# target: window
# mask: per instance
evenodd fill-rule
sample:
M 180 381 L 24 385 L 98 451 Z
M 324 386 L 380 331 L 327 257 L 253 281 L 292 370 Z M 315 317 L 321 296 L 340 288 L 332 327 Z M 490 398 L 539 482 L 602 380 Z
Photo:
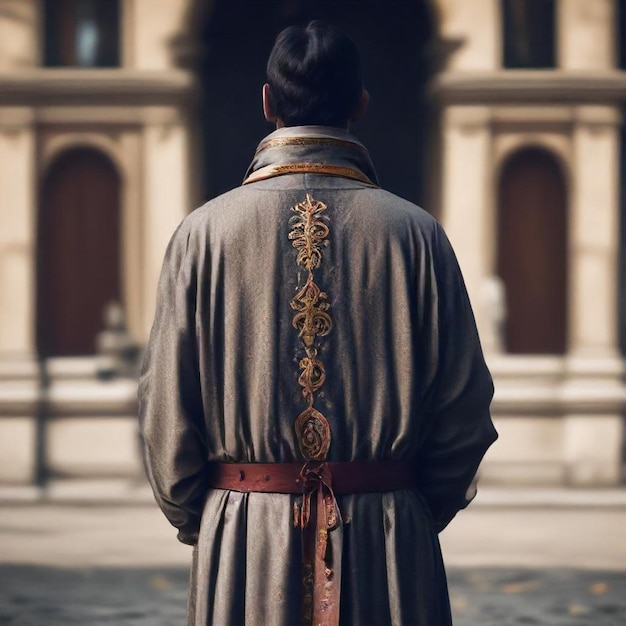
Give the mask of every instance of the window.
M 119 0 L 45 0 L 44 5 L 45 42 L 44 51 L 44 64 L 49 67 L 69 66 L 88 67 L 112 67 L 119 66 L 120 58 L 120 19 Z
M 503 0 L 502 7 L 504 54 L 503 63 L 505 68 L 555 68 L 555 6 L 556 0 Z

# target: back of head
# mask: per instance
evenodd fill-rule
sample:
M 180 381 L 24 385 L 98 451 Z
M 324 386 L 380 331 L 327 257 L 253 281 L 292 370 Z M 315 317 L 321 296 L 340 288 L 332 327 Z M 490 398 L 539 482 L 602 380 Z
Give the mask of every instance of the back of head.
M 363 87 L 359 54 L 353 42 L 339 30 L 323 22 L 315 20 L 305 27 L 295 26 L 288 27 L 278 35 L 267 64 L 267 75 L 272 105 L 275 113 L 285 126 L 308 125 L 321 125 L 345 127 L 358 105 Z

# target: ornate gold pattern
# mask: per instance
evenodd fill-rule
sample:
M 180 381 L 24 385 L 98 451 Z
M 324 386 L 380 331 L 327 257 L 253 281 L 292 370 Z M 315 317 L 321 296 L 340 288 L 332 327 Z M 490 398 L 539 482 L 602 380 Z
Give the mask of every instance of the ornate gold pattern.
M 256 154 L 268 148 L 276 148 L 288 146 L 318 146 L 323 145 L 338 146 L 355 149 L 367 153 L 367 148 L 363 145 L 354 141 L 332 137 L 310 137 L 304 136 L 300 137 L 294 136 L 286 137 L 273 137 L 265 140 L 260 143 L 258 148 Z
M 316 392 L 323 386 L 326 377 L 324 364 L 318 357 L 317 337 L 327 336 L 332 327 L 332 319 L 328 312 L 330 305 L 327 294 L 314 282 L 314 270 L 321 266 L 323 255 L 323 249 L 328 243 L 329 228 L 323 213 L 328 209 L 324 203 L 314 200 L 308 192 L 304 201 L 295 205 L 292 209 L 296 214 L 290 221 L 292 226 L 289 236 L 293 246 L 298 251 L 296 262 L 307 271 L 307 278 L 305 283 L 291 300 L 290 304 L 295 313 L 291 323 L 298 332 L 306 354 L 299 362 L 301 372 L 298 380 L 308 406 L 296 419 L 295 427 L 301 452 L 307 460 L 324 460 L 328 452 L 331 436 L 330 424 L 325 416 L 313 407 Z
M 270 178 L 287 174 L 298 173 L 306 173 L 319 174 L 342 177 L 358 181 L 372 186 L 377 187 L 375 183 L 361 171 L 355 168 L 328 163 L 308 162 L 299 162 L 280 165 L 268 165 L 255 170 L 244 179 L 243 184 L 247 184 Z
M 298 416 L 295 426 L 299 441 L 300 448 L 304 456 L 309 460 L 321 461 L 325 459 L 330 445 L 331 434 L 330 430 L 330 426 L 325 416 L 312 407 L 308 407 Z

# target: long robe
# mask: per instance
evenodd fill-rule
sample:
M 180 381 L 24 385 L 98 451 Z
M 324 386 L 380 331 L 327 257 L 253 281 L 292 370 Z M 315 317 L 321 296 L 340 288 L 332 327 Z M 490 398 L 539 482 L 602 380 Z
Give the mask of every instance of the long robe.
M 469 300 L 453 250 L 439 223 L 421 208 L 378 187 L 368 151 L 348 132 L 318 126 L 278 129 L 261 143 L 248 174 L 270 171 L 270 176 L 234 189 L 188 214 L 175 232 L 167 250 L 159 283 L 156 316 L 145 355 L 140 384 L 140 422 L 147 472 L 158 503 L 183 542 L 194 545 L 187 624 L 226 626 L 295 626 L 302 616 L 302 555 L 300 530 L 293 525 L 293 509 L 301 495 L 247 493 L 207 488 L 207 462 L 297 462 L 303 460 L 293 423 L 307 405 L 300 383 L 303 344 L 294 323 L 293 299 L 306 278 L 293 237 L 294 208 L 308 197 L 325 205 L 324 222 L 328 229 L 315 276 L 326 297 L 333 328 L 319 342 L 317 353 L 326 377 L 315 398 L 315 408 L 326 416 L 332 433 L 329 461 L 405 460 L 415 462 L 415 489 L 337 496 L 343 523 L 328 536 L 341 587 L 341 625 L 346 626 L 448 626 L 451 622 L 447 585 L 437 534 L 467 502 L 466 493 L 485 451 L 497 437 L 488 412 L 494 386 L 484 361 Z M 281 173 L 281 164 L 325 164 L 360 173 L 361 177 L 302 172 Z

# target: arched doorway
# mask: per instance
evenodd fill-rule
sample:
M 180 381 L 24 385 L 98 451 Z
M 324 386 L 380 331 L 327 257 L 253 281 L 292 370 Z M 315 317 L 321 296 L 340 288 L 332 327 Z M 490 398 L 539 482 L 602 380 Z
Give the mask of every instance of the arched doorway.
M 103 327 L 103 309 L 109 301 L 120 301 L 120 177 L 115 167 L 108 157 L 95 149 L 81 148 L 65 152 L 53 162 L 43 178 L 39 207 L 38 225 L 37 320 L 37 344 L 40 357 L 94 354 L 95 336 Z
M 567 199 L 566 184 L 561 166 L 552 154 L 540 148 L 526 148 L 512 155 L 503 167 L 498 187 L 498 233 L 497 270 L 505 285 L 507 310 L 505 330 L 505 345 L 508 352 L 522 354 L 564 354 L 567 346 Z

